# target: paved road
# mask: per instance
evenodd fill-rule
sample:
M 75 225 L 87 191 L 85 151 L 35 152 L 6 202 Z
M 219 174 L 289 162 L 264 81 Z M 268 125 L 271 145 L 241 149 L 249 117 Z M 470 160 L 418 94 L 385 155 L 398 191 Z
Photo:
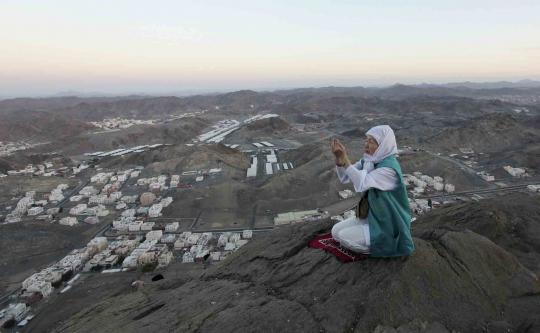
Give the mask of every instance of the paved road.
M 487 189 L 471 190 L 469 191 L 457 192 L 449 194 L 442 194 L 438 195 L 426 196 L 416 197 L 419 199 L 425 199 L 432 198 L 430 199 L 441 198 L 449 198 L 466 195 L 477 194 L 486 194 L 500 192 L 506 192 L 519 191 L 527 188 L 528 185 L 537 184 L 537 182 L 532 182 L 529 184 L 522 184 L 510 186 L 503 187 L 499 187 Z

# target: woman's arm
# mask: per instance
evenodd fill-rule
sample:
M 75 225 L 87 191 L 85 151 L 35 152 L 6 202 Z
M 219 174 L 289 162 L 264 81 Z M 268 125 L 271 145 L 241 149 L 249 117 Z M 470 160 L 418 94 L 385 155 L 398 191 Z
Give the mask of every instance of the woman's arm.
M 351 165 L 343 171 L 348 180 L 352 181 L 356 192 L 363 192 L 371 188 L 376 188 L 380 190 L 386 191 L 395 189 L 397 187 L 398 179 L 396 172 L 392 168 L 382 167 L 368 172 L 365 170 L 360 170 L 353 165 Z
M 341 167 L 336 165 L 336 173 L 341 183 L 345 184 L 349 183 L 351 179 L 346 172 L 347 167 Z M 350 166 L 359 170 L 361 170 L 361 160 Z

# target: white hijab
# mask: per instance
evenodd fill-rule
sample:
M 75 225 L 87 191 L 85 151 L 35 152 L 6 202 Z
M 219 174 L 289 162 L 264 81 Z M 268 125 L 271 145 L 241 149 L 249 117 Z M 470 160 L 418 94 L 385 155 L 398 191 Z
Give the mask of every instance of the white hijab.
M 364 153 L 363 157 L 364 161 L 364 165 L 363 169 L 370 171 L 374 168 L 374 164 L 378 163 L 387 157 L 392 155 L 397 154 L 397 146 L 395 136 L 393 130 L 387 125 L 379 125 L 381 126 L 376 126 L 367 131 L 366 134 L 372 136 L 377 142 L 379 146 L 373 155 L 368 154 Z

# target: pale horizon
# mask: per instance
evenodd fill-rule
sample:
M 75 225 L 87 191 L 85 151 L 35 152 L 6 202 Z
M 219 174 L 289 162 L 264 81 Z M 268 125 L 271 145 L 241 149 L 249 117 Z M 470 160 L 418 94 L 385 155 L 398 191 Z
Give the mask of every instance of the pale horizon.
M 411 84 L 425 83 L 515 81 L 526 79 L 540 80 L 540 20 L 540 3 L 536 1 L 507 2 L 503 1 L 479 1 L 473 4 L 463 1 L 416 1 L 406 4 L 395 1 L 286 1 L 259 4 L 248 1 L 220 2 L 159 1 L 151 4 L 139 1 L 92 2 L 55 1 L 47 4 L 39 1 L 4 1 L 0 6 L 0 37 L 3 47 L 0 53 L 0 97 L 43 96 L 69 91 L 106 94 L 127 94 L 136 93 L 157 94 L 187 91 L 219 92 L 244 89 L 263 90 L 331 86 L 388 86 L 396 83 Z

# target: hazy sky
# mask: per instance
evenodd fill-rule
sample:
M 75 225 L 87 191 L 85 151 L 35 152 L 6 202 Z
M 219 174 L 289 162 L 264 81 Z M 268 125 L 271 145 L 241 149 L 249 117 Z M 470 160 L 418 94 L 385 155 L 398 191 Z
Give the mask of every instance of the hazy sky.
M 477 81 L 540 79 L 540 1 L 472 1 L 340 0 L 206 1 L 155 1 L 115 0 L 104 1 L 0 0 L 0 95 L 33 95 L 69 91 L 120 93 L 139 92 L 155 93 L 188 90 L 270 89 L 284 87 L 342 85 L 371 85 L 472 80 Z

